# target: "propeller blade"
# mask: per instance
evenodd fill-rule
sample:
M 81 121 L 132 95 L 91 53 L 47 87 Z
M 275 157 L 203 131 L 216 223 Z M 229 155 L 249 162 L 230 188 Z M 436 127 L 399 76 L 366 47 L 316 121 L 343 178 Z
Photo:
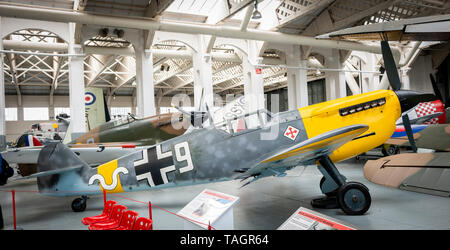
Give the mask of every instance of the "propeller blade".
M 204 101 L 204 89 L 202 86 L 202 90 L 200 100 L 196 111 L 201 111 L 202 105 Z
M 383 55 L 384 64 L 387 76 L 388 76 L 389 82 L 393 90 L 397 90 L 401 89 L 401 82 L 398 73 L 395 61 L 392 54 L 389 44 L 387 41 L 381 41 L 382 57 Z
M 412 148 L 413 152 L 417 153 L 417 149 L 413 135 L 413 134 L 409 118 L 407 114 L 404 114 L 402 117 L 403 125 L 405 129 L 405 131 L 407 135 L 409 142 Z
M 172 103 L 171 102 L 171 106 L 179 111 L 185 115 L 189 117 L 191 117 L 191 113 L 184 110 L 180 107 L 179 107 L 176 105 Z
M 211 114 L 209 107 L 207 103 L 205 103 L 207 115 L 207 119 L 211 120 L 210 121 L 210 124 L 213 125 L 214 125 L 213 116 Z

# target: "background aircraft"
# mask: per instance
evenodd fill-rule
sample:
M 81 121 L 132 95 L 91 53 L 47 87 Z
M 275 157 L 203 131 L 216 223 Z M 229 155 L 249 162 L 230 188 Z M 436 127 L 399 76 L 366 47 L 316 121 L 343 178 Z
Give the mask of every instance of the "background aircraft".
M 422 133 L 416 134 L 431 125 L 438 124 L 446 124 L 446 112 L 443 104 L 439 99 L 431 102 L 424 102 L 420 103 L 415 107 L 406 112 L 411 122 L 412 132 L 415 139 L 421 137 Z M 387 140 L 381 147 L 381 151 L 384 156 L 394 155 L 399 153 L 401 148 L 411 148 L 408 139 L 402 119 L 396 121 L 397 127 L 390 139 Z M 425 131 L 425 137 L 431 136 L 435 138 L 441 133 L 431 132 L 437 130 L 436 126 L 430 126 L 430 129 Z M 423 144 L 421 143 L 429 140 L 421 140 L 420 144 L 416 142 L 416 146 L 420 148 L 426 148 L 428 144 Z
M 431 125 L 412 125 L 412 129 L 413 131 L 415 144 L 417 148 L 421 148 L 432 149 L 438 151 L 450 151 L 450 124 L 433 124 Z M 406 135 L 405 129 L 402 126 L 401 128 L 397 128 L 392 137 L 385 142 L 387 144 L 400 146 L 405 147 L 412 147 Z
M 114 120 L 109 120 L 109 115 L 107 107 L 103 99 L 103 93 L 101 89 L 93 88 L 88 88 L 86 92 L 85 100 L 87 121 L 87 125 L 91 125 L 100 124 L 73 141 L 70 136 L 72 130 L 66 117 L 60 117 L 60 122 L 46 125 L 46 129 L 50 126 L 53 130 L 48 132 L 49 136 L 44 137 L 40 136 L 44 132 L 38 131 L 23 134 L 12 147 L 0 153 L 5 161 L 3 164 L 4 172 L 11 172 L 9 165 L 17 164 L 19 174 L 25 176 L 36 173 L 39 153 L 43 146 L 51 142 L 60 141 L 63 139 L 53 137 L 59 133 L 59 128 L 64 127 L 67 129 L 63 142 L 79 155 L 81 159 L 93 167 L 136 150 L 142 145 L 152 145 L 176 136 L 183 134 L 190 125 L 189 119 L 185 119 L 182 113 L 162 114 L 139 119 L 130 114 L 125 118 Z M 43 124 L 38 125 L 43 129 Z M 8 177 L 5 177 L 5 184 Z M 94 118 L 97 116 L 101 118 Z
M 385 186 L 395 188 L 411 191 L 424 193 L 448 197 L 450 196 L 450 153 L 405 153 L 381 158 L 377 160 L 368 160 L 364 167 L 364 175 L 366 179 L 374 183 Z
M 183 134 L 190 125 L 189 120 L 184 118 L 183 113 L 167 113 L 148 117 L 141 119 L 136 118 L 134 115 L 130 114 L 126 117 L 117 120 L 113 120 L 102 124 L 92 129 L 88 132 L 82 135 L 76 139 L 69 142 L 68 144 L 85 144 L 96 143 L 117 142 L 132 143 L 138 146 L 143 145 L 152 145 L 179 135 Z M 173 124 L 178 124 L 175 129 Z

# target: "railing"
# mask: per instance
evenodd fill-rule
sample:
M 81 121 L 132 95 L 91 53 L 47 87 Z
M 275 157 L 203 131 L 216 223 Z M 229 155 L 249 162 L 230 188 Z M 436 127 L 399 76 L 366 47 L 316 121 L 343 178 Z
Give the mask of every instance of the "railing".
M 150 201 L 142 201 L 130 198 L 120 195 L 113 193 L 109 193 L 109 195 L 124 199 L 141 204 L 148 205 L 149 213 L 149 219 L 153 221 L 152 214 L 152 209 L 155 208 L 159 209 L 172 215 L 174 215 L 188 221 L 203 225 L 208 226 L 208 230 L 217 230 L 209 224 L 211 223 L 206 224 L 202 222 L 191 219 L 177 214 L 173 212 L 151 203 Z M 4 189 L 0 189 L 0 192 L 11 193 L 12 206 L 14 230 L 18 229 L 17 228 L 16 217 L 17 219 L 15 202 L 16 200 L 16 193 L 40 193 L 36 190 L 13 190 L 15 189 L 8 190 Z M 75 193 L 94 193 L 94 191 L 72 191 Z M 104 203 L 106 203 L 107 197 L 107 193 L 103 190 L 103 197 Z M 58 191 L 53 191 L 56 193 Z M 153 228 L 153 223 L 152 226 Z

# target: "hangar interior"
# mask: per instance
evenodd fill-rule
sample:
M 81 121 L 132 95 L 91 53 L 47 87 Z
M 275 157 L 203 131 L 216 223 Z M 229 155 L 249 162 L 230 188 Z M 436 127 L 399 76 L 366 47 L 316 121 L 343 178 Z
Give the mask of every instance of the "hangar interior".
M 223 105 L 228 96 L 243 95 L 253 110 L 264 108 L 276 113 L 353 95 L 389 88 L 389 83 L 378 41 L 339 41 L 331 39 L 314 39 L 318 36 L 351 27 L 415 18 L 450 14 L 450 1 L 446 0 L 162 0 L 116 0 L 110 1 L 88 0 L 0 0 L 0 48 L 2 52 L 0 83 L 0 143 L 4 144 L 15 140 L 35 123 L 55 122 L 57 114 L 65 113 L 69 115 L 73 138 L 87 132 L 85 109 L 85 88 L 101 88 L 112 118 L 125 117 L 130 113 L 140 118 L 177 111 L 170 104 L 179 93 L 189 96 L 181 107 L 191 111 L 205 103 L 212 107 Z M 316 167 L 295 169 L 284 178 L 270 177 L 240 189 L 240 183 L 235 181 L 182 188 L 131 193 L 129 197 L 136 199 L 152 197 L 154 203 L 176 212 L 205 187 L 239 196 L 241 202 L 235 210 L 235 229 L 275 229 L 301 205 L 310 209 L 309 199 L 320 194 L 319 186 L 320 174 Z M 371 212 L 363 216 L 350 217 L 337 210 L 318 209 L 318 211 L 364 229 L 450 229 L 450 200 L 446 197 L 439 197 L 388 188 L 369 183 L 362 175 L 363 160 L 350 159 L 341 164 L 343 173 L 365 184 L 374 192 Z M 434 74 L 444 100 L 450 100 L 448 68 L 450 45 L 447 41 L 391 41 L 390 45 L 394 52 L 403 89 L 434 93 L 429 75 Z M 42 198 L 32 193 L 17 197 L 18 207 L 23 217 L 19 221 L 24 229 L 85 229 L 79 222 L 84 215 L 63 207 L 72 200 L 68 198 Z M 155 211 L 155 229 L 178 229 L 183 226 L 179 219 L 166 213 Z M 1 196 L 0 203 L 3 207 L 6 227 L 12 228 L 12 219 L 8 214 L 11 208 L 9 194 Z M 34 181 L 28 180 L 9 184 L 18 190 L 36 189 Z M 91 212 L 101 209 L 101 197 L 92 198 L 87 208 Z M 278 105 L 273 105 L 273 94 L 278 95 Z M 146 208 L 137 206 L 136 210 L 146 214 Z M 26 211 L 25 206 L 40 208 L 32 211 Z M 51 210 L 52 215 L 39 216 Z M 267 214 L 275 215 L 267 219 Z

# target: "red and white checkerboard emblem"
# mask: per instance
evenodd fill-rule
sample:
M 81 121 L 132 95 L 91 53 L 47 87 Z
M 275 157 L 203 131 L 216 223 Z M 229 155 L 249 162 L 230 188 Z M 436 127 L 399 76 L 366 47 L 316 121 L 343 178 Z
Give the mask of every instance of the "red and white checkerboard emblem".
M 434 101 L 432 102 L 423 102 L 419 104 L 418 105 L 416 108 L 417 117 L 421 117 L 427 115 L 433 114 L 439 112 L 443 112 L 443 107 L 440 107 L 443 105 L 439 102 Z M 424 123 L 427 124 L 438 124 L 439 122 L 439 117 L 436 117 Z
M 296 138 L 299 132 L 299 130 L 294 127 L 290 126 L 288 126 L 284 133 L 284 136 L 294 141 Z

